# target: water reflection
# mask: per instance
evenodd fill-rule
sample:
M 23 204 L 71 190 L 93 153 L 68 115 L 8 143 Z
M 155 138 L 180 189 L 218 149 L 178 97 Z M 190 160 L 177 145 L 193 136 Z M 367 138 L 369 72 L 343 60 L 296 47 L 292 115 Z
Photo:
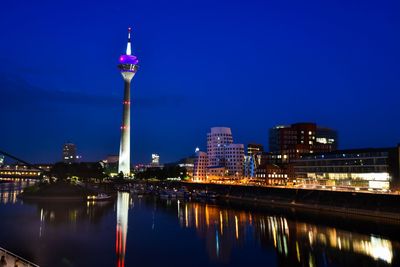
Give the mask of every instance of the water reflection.
M 116 247 L 117 263 L 117 267 L 124 267 L 125 265 L 126 242 L 127 237 L 128 223 L 128 219 L 129 203 L 130 197 L 129 193 L 125 192 L 119 192 L 117 200 L 117 216 L 116 239 Z
M 42 201 L 38 202 L 32 201 L 25 201 L 26 203 L 31 204 L 35 204 L 38 210 L 40 221 L 40 231 L 41 233 L 46 224 L 57 226 L 56 225 L 68 224 L 71 227 L 77 226 L 76 225 L 85 221 L 95 224 L 100 222 L 103 216 L 112 208 L 113 204 L 108 202 L 87 203 L 86 205 L 80 202 L 69 202 L 67 206 L 64 202 L 52 202 Z
M 367 266 L 371 264 L 393 264 L 394 246 L 398 250 L 400 246 L 398 242 L 389 240 L 378 236 L 361 234 L 323 226 L 289 220 L 282 216 L 271 216 L 226 208 L 203 203 L 182 202 L 178 200 L 176 204 L 176 211 L 180 226 L 184 228 L 194 228 L 199 237 L 205 240 L 209 258 L 214 261 L 225 263 L 230 263 L 232 256 L 235 247 L 242 247 L 254 241 L 266 249 L 273 247 L 278 259 L 278 266 L 312 266 L 349 265 L 349 260 L 345 259 L 344 255 L 352 255 L 350 262 L 358 263 L 358 259 Z M 168 201 L 167 205 L 175 205 Z
M 118 193 L 116 201 L 76 203 L 23 202 L 15 197 L 25 185 L 16 182 L 12 184 L 0 184 L 0 211 L 3 216 L 0 221 L 0 228 L 5 230 L 0 232 L 1 245 L 21 254 L 43 266 L 158 266 L 165 263 L 166 259 L 173 261 L 175 266 L 311 266 L 399 266 L 400 245 L 396 234 L 388 234 L 389 230 L 365 230 L 365 234 L 331 223 L 325 226 L 323 219 L 301 220 L 293 216 L 271 214 L 237 209 L 224 205 L 219 206 L 207 203 L 190 202 L 183 200 L 163 200 L 151 197 L 133 198 L 127 193 Z M 377 232 L 394 238 L 387 238 L 367 233 Z M 130 223 L 130 236 L 127 235 Z M 393 231 L 398 233 L 398 227 Z
M 36 182 L 36 181 L 28 179 L 15 179 L 11 180 L 12 182 L 5 182 L 5 180 L 4 179 L 0 179 L 0 204 L 16 204 L 17 202 L 17 195 L 22 192 L 23 188 L 24 188 Z M 10 179 L 7 179 L 7 181 L 10 181 Z

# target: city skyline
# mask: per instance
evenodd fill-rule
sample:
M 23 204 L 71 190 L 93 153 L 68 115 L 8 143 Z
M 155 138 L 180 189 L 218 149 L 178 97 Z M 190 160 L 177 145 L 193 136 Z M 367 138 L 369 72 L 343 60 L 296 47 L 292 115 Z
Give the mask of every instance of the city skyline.
M 124 18 L 118 17 L 123 10 L 105 3 L 82 3 L 78 6 L 61 3 L 57 9 L 46 3 L 36 4 L 26 2 L 26 8 L 21 12 L 18 3 L 5 3 L 0 19 L 4 27 L 3 36 L 7 42 L 0 43 L 0 87 L 2 91 L 0 102 L 5 130 L 1 131 L 2 149 L 31 162 L 52 162 L 58 160 L 61 146 L 67 139 L 78 145 L 84 160 L 98 160 L 118 151 L 122 91 L 115 58 L 124 48 L 126 27 L 133 24 L 134 34 L 133 51 L 137 51 L 144 62 L 140 74 L 135 77 L 132 100 L 135 129 L 132 133 L 132 162 L 145 162 L 154 150 L 161 155 L 165 163 L 190 155 L 197 145 L 204 149 L 204 137 L 210 127 L 223 126 L 232 128 L 237 141 L 244 144 L 255 142 L 267 145 L 269 128 L 279 124 L 289 124 L 302 121 L 310 121 L 338 130 L 340 138 L 340 148 L 377 147 L 391 146 L 399 142 L 400 125 L 396 124 L 398 112 L 396 108 L 400 85 L 398 77 L 400 54 L 397 48 L 400 44 L 400 37 L 396 34 L 400 21 L 396 13 L 400 3 L 382 3 L 364 2 L 362 6 L 349 3 L 291 3 L 290 8 L 278 3 L 221 3 L 202 2 L 199 6 L 187 5 L 179 1 L 168 4 L 154 2 L 160 7 L 153 11 L 148 3 L 135 3 L 133 12 Z M 24 16 L 25 20 L 14 20 L 18 16 Z

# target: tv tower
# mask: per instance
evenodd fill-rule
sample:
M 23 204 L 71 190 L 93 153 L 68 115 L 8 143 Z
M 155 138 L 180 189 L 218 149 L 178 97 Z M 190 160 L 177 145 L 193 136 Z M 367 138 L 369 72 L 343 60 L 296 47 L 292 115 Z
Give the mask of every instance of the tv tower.
M 126 53 L 119 57 L 119 62 L 118 67 L 122 75 L 124 82 L 124 89 L 123 112 L 123 117 L 121 129 L 121 136 L 120 145 L 119 160 L 118 173 L 122 172 L 124 176 L 130 176 L 130 102 L 130 84 L 133 77 L 138 69 L 138 61 L 137 57 L 131 54 L 131 28 L 128 28 L 128 40 L 127 44 Z

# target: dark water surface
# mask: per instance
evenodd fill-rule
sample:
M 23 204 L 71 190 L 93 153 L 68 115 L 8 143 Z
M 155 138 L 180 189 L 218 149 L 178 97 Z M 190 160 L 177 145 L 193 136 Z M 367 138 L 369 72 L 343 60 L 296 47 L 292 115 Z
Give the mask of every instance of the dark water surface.
M 58 204 L 54 203 L 27 203 L 15 198 L 26 182 L 17 182 L 8 184 L 0 184 L 0 246 L 12 251 L 44 267 L 81 266 L 200 266 L 204 267 L 211 266 L 399 266 L 400 237 L 392 233 L 398 233 L 396 226 L 387 227 L 378 223 L 366 222 L 359 222 L 348 225 L 339 221 L 305 217 L 276 211 L 264 212 L 209 203 L 188 202 L 183 200 L 163 200 L 152 197 L 140 198 L 132 197 L 127 193 L 119 193 L 116 202 L 103 203 Z

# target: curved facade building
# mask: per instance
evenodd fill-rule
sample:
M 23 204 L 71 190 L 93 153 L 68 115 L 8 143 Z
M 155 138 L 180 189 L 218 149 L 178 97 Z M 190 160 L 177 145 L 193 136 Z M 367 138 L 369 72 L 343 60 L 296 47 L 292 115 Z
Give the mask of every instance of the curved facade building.
M 196 153 L 196 157 L 194 161 L 193 177 L 193 181 L 199 182 L 208 180 L 207 179 L 207 172 L 208 158 L 206 153 L 205 152 L 197 151 Z
M 211 132 L 207 134 L 207 145 L 208 165 L 209 167 L 218 166 L 225 166 L 225 147 L 228 145 L 233 143 L 233 139 L 231 129 L 227 127 L 212 127 Z

